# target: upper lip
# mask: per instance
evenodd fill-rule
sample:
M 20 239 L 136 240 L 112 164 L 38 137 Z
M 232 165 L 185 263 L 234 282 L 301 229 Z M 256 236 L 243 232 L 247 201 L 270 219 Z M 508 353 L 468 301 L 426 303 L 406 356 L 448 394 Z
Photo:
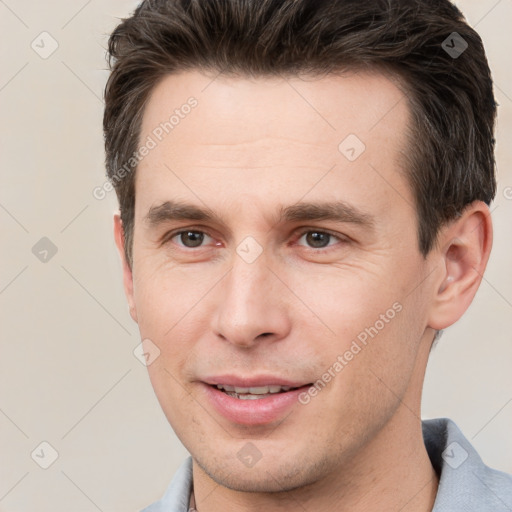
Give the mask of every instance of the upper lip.
M 301 387 L 309 383 L 305 381 L 293 381 L 276 376 L 268 375 L 246 376 L 224 375 L 220 375 L 218 376 L 212 376 L 203 378 L 202 381 L 210 385 L 227 385 L 237 387 L 249 388 L 252 387 L 277 385 L 282 386 L 288 386 L 292 388 Z

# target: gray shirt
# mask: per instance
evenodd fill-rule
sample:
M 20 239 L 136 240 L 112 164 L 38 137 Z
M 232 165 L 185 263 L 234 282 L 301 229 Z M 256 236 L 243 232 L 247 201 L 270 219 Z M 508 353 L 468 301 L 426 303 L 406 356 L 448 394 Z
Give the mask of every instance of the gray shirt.
M 485 465 L 478 454 L 453 421 L 445 417 L 422 421 L 424 443 L 433 466 L 440 479 L 436 498 L 432 512 L 512 512 L 512 475 L 492 469 Z M 189 456 L 178 470 L 161 500 L 145 508 L 142 512 L 188 512 L 192 483 L 192 460 Z

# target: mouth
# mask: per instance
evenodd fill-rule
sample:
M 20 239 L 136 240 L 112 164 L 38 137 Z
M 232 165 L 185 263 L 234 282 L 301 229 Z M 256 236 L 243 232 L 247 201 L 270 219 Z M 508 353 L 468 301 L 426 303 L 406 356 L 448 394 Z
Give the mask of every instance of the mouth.
M 308 389 L 312 384 L 303 384 L 270 377 L 262 378 L 243 379 L 230 377 L 220 377 L 201 382 L 206 402 L 211 408 L 230 422 L 235 424 L 251 426 L 262 425 L 284 420 L 290 413 L 299 400 L 299 395 Z

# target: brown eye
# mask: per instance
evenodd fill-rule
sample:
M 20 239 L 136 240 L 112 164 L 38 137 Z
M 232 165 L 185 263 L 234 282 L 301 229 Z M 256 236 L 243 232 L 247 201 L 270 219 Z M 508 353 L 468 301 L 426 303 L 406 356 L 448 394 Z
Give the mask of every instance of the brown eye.
M 336 243 L 342 240 L 338 237 L 325 231 L 310 230 L 303 232 L 298 241 L 299 245 L 305 245 L 311 248 L 316 249 L 323 249 Z M 301 240 L 305 240 L 305 244 L 300 242 Z
M 204 240 L 211 237 L 203 232 L 199 231 L 185 230 L 177 233 L 172 236 L 171 240 L 176 239 L 178 245 L 188 248 L 196 248 L 202 246 Z
M 317 248 L 322 248 L 326 247 L 329 243 L 331 236 L 329 233 L 311 231 L 307 233 L 305 239 L 308 244 L 312 247 Z

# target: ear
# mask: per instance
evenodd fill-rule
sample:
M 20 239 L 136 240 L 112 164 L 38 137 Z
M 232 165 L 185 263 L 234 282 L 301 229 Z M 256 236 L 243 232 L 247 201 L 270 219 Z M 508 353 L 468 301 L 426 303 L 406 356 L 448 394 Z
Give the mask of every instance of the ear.
M 489 209 L 486 204 L 480 201 L 475 201 L 465 209 L 461 216 L 443 227 L 439 234 L 435 258 L 441 270 L 435 290 L 437 290 L 432 305 L 428 326 L 437 330 L 441 330 L 455 323 L 463 314 L 471 303 L 481 282 L 489 257 L 492 245 L 492 222 Z
M 133 291 L 133 279 L 132 270 L 126 258 L 124 249 L 125 241 L 124 230 L 121 219 L 119 214 L 114 214 L 114 236 L 116 245 L 121 259 L 123 271 L 123 281 L 125 293 L 128 302 L 130 314 L 132 318 L 135 322 L 138 322 Z

